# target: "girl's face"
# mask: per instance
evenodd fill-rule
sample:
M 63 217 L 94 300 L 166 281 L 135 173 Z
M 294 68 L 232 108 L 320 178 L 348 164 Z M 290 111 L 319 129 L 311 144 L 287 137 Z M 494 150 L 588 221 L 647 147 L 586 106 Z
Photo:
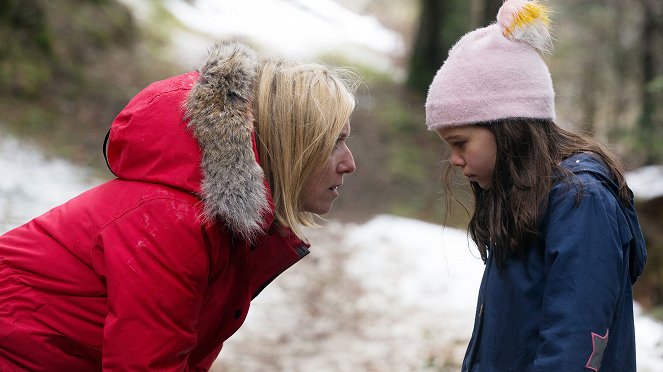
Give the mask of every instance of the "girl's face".
M 356 168 L 352 154 L 346 143 L 346 140 L 350 133 L 350 125 L 347 123 L 340 134 L 333 149 L 332 153 L 322 167 L 305 183 L 303 191 L 302 202 L 304 211 L 310 212 L 320 215 L 328 213 L 332 206 L 333 201 L 340 195 L 338 189 L 343 183 L 343 179 L 344 175 L 354 172 Z
M 495 168 L 497 151 L 495 138 L 492 132 L 484 127 L 472 125 L 452 127 L 441 128 L 437 130 L 438 135 L 449 144 L 451 151 L 449 161 L 451 165 L 460 167 L 464 176 L 468 178 L 471 182 L 476 182 L 481 188 L 485 189 L 489 188 Z

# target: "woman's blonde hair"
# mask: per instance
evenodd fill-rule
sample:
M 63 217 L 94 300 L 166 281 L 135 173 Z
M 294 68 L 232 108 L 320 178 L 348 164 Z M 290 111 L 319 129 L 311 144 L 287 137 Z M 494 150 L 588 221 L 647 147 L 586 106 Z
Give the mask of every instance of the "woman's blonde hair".
M 302 210 L 302 192 L 306 183 L 315 172 L 320 169 L 331 154 L 336 141 L 344 126 L 348 123 L 355 104 L 353 93 L 357 85 L 356 75 L 348 70 L 311 63 L 301 63 L 279 59 L 262 59 L 259 64 L 256 93 L 253 105 L 256 135 L 261 166 L 272 192 L 276 220 L 281 224 L 290 228 L 297 236 L 302 237 L 301 227 L 306 226 L 316 227 L 315 214 Z

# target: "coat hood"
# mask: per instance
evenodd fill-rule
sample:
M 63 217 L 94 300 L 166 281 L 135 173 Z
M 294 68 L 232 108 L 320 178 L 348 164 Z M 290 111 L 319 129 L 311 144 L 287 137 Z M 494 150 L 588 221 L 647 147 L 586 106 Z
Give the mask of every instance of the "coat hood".
M 636 213 L 632 191 L 629 189 L 630 198 L 628 206 L 621 205 L 621 209 L 627 222 L 631 237 L 630 243 L 630 278 L 632 283 L 635 283 L 638 278 L 643 272 L 647 255 L 645 242 Z M 573 156 L 562 162 L 562 166 L 577 175 L 585 173 L 590 175 L 599 180 L 613 195 L 617 200 L 619 192 L 618 186 L 614 180 L 605 164 L 595 155 L 588 153 L 582 153 Z
M 109 167 L 116 176 L 122 179 L 157 183 L 185 190 L 200 196 L 203 202 L 204 219 L 209 220 L 222 219 L 230 229 L 248 240 L 252 240 L 273 222 L 273 208 L 271 195 L 259 163 L 253 127 L 252 105 L 256 75 L 257 57 L 254 51 L 240 43 L 228 42 L 214 47 L 202 67 L 197 71 L 153 83 L 136 95 L 120 113 L 112 124 L 108 139 L 107 158 Z

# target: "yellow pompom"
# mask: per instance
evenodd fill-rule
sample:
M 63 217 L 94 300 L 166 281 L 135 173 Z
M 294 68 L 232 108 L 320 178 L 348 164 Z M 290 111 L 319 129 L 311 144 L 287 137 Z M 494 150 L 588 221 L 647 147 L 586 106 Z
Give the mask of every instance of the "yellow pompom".
M 504 29 L 505 36 L 509 36 L 515 28 L 522 28 L 535 23 L 540 22 L 547 26 L 550 26 L 549 10 L 545 5 L 536 1 L 532 1 L 524 4 L 520 11 L 514 14 L 510 25 Z
M 552 48 L 552 38 L 550 34 L 550 12 L 548 7 L 540 1 L 512 0 L 507 0 L 500 9 L 497 16 L 497 20 L 502 29 L 504 36 L 512 40 L 525 42 L 538 50 L 542 52 L 549 52 Z

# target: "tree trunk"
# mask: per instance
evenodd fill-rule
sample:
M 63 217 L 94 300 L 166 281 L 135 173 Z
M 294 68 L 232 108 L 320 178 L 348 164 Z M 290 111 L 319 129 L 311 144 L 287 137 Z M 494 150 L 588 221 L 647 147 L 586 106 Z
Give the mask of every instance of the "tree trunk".
M 446 58 L 449 50 L 462 35 L 470 29 L 470 2 L 463 0 L 421 0 L 420 28 L 416 34 L 408 74 L 406 85 L 415 91 L 425 94 L 435 74 Z
M 611 129 L 616 129 L 620 131 L 622 126 L 626 123 L 628 119 L 626 115 L 627 110 L 632 99 L 628 87 L 631 82 L 638 79 L 634 77 L 633 66 L 637 65 L 637 58 L 634 58 L 634 43 L 630 40 L 623 37 L 633 26 L 626 21 L 624 16 L 633 5 L 630 4 L 630 0 L 613 0 L 613 5 L 615 9 L 613 22 L 614 26 L 610 35 L 613 47 L 613 63 L 615 70 L 616 87 L 621 87 L 615 90 L 611 113 L 614 120 Z
M 418 92 L 426 92 L 427 88 L 440 65 L 444 54 L 440 40 L 440 32 L 442 20 L 441 6 L 442 0 L 421 0 L 421 9 L 419 26 L 420 28 L 416 34 L 411 57 L 407 82 L 407 86 Z
M 638 123 L 640 140 L 644 148 L 647 163 L 653 163 L 659 158 L 656 147 L 657 143 L 655 116 L 656 108 L 655 92 L 650 88 L 651 83 L 656 79 L 656 46 L 657 34 L 662 33 L 662 27 L 660 6 L 655 3 L 659 0 L 642 0 L 643 12 L 641 55 L 640 61 L 642 78 L 640 87 L 641 105 L 641 111 Z
M 498 11 L 502 4 L 503 4 L 504 0 L 482 0 L 483 4 L 483 13 L 482 26 L 486 26 L 490 24 L 495 22 Z

